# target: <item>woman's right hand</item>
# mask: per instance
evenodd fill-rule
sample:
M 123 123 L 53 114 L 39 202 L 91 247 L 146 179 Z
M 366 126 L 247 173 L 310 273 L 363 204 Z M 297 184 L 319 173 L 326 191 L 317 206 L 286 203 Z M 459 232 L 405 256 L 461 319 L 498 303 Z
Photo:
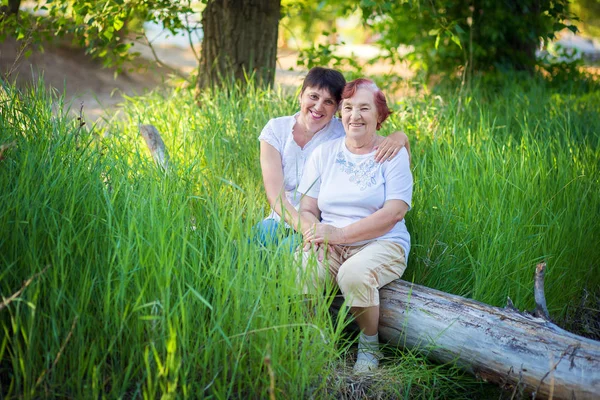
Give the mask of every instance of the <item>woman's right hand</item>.
M 344 233 L 343 229 L 330 225 L 321 223 L 314 223 L 307 229 L 303 233 L 305 242 L 307 242 L 319 244 L 323 243 L 334 244 L 339 244 L 344 242 Z

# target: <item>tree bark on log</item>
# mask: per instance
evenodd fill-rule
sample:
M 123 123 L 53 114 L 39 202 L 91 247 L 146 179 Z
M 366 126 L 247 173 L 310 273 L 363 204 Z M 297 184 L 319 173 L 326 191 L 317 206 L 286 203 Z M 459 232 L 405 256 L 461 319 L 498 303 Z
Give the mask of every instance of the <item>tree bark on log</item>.
M 493 307 L 473 300 L 403 281 L 397 280 L 380 289 L 380 321 L 379 332 L 381 340 L 404 347 L 421 349 L 430 359 L 443 363 L 455 362 L 464 369 L 488 381 L 497 383 L 505 387 L 518 386 L 538 398 L 571 399 L 598 399 L 600 395 L 600 342 L 575 335 L 546 320 L 521 313 L 514 309 Z M 334 307 L 339 307 L 341 303 L 335 303 Z

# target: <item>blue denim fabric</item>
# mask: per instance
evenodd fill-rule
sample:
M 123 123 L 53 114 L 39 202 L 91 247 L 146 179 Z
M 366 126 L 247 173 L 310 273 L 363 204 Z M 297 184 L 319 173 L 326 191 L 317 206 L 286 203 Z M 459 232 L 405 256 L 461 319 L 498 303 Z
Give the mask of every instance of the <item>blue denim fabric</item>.
M 264 247 L 269 248 L 285 249 L 291 253 L 295 251 L 296 247 L 301 243 L 301 238 L 291 229 L 286 227 L 282 222 L 271 219 L 266 219 L 256 224 L 252 229 L 254 239 Z

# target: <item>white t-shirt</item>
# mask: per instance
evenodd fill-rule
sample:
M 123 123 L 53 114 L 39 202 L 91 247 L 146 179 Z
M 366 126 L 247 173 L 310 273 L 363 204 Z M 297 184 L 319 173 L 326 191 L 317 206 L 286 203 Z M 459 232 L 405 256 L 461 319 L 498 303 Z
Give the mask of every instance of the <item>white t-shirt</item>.
M 270 120 L 263 129 L 258 139 L 267 142 L 277 150 L 281 156 L 284 180 L 285 195 L 289 202 L 298 210 L 300 196 L 297 191 L 298 184 L 303 174 L 306 161 L 312 152 L 322 143 L 344 136 L 345 134 L 343 127 L 339 119 L 334 117 L 325 127 L 315 134 L 311 140 L 302 148 L 294 141 L 292 130 L 297 118 L 298 115 L 275 118 Z M 280 216 L 272 210 L 268 217 L 276 220 L 280 220 Z
M 298 188 L 298 192 L 318 199 L 318 205 L 323 223 L 342 228 L 370 215 L 382 208 L 387 200 L 403 200 L 411 208 L 413 181 L 407 149 L 403 148 L 392 160 L 381 163 L 374 162 L 375 151 L 364 155 L 357 155 L 350 152 L 345 145 L 345 137 L 321 145 L 313 152 L 306 165 L 302 179 Z M 404 248 L 407 259 L 410 248 L 410 236 L 403 219 L 399 222 L 387 233 L 377 238 L 349 244 L 358 245 L 377 240 L 386 240 L 396 242 Z

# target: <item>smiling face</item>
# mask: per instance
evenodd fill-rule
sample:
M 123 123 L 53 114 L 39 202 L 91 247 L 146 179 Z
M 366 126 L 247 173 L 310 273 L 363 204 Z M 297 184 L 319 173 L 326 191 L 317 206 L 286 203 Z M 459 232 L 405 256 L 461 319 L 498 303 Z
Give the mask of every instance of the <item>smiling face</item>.
M 341 109 L 342 119 L 342 123 L 347 136 L 353 139 L 359 139 L 369 137 L 376 134 L 378 123 L 380 122 L 373 91 L 363 87 L 359 87 L 351 98 L 343 99 Z
M 317 132 L 330 122 L 337 110 L 337 103 L 334 98 L 327 89 L 321 89 L 313 87 L 306 87 L 300 96 L 300 104 L 301 108 L 299 117 L 299 121 L 306 130 L 313 134 Z

